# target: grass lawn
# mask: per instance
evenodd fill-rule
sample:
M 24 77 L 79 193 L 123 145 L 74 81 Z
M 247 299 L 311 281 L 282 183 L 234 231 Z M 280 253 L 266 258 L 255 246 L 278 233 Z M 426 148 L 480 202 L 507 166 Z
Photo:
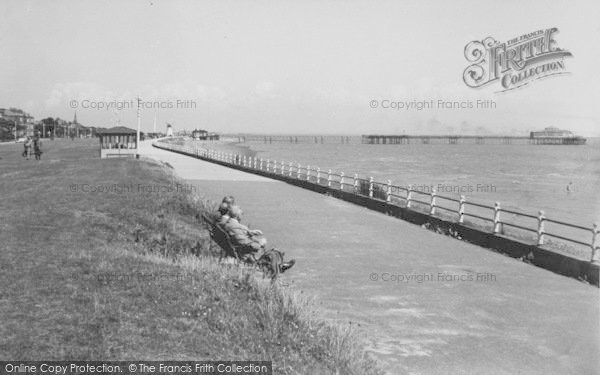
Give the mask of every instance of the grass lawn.
M 44 142 L 42 161 L 26 160 L 20 156 L 23 145 L 0 144 L 0 360 L 272 360 L 275 374 L 377 374 L 381 372 L 362 350 L 358 338 L 344 328 L 326 324 L 314 318 L 310 305 L 296 294 L 266 281 L 250 270 L 230 265 L 218 264 L 208 250 L 209 240 L 198 215 L 212 208 L 211 203 L 201 201 L 174 177 L 168 167 L 146 160 L 122 159 L 98 159 L 97 140 L 57 140 Z

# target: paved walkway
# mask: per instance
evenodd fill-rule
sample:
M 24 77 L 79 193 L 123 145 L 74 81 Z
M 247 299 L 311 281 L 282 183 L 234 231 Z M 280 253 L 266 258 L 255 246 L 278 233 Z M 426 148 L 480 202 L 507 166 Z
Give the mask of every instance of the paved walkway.
M 180 176 L 197 186 L 200 194 L 216 201 L 231 193 L 245 212 L 244 221 L 252 227 L 261 228 L 272 245 L 286 251 L 286 255 L 297 259 L 297 265 L 281 279 L 317 298 L 316 302 L 324 318 L 358 325 L 368 348 L 393 374 L 475 374 L 600 374 L 600 322 L 599 289 L 473 245 L 430 232 L 412 224 L 339 200 L 279 182 L 146 146 L 142 150 L 143 155 L 169 162 Z

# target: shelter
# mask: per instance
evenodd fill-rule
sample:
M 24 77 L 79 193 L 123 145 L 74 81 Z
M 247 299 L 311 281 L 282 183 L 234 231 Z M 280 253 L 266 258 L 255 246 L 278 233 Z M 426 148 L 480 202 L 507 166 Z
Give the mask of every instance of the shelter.
M 136 137 L 137 131 L 133 129 L 121 126 L 108 129 L 97 129 L 97 134 L 100 140 L 100 158 L 117 157 L 135 157 L 138 152 Z

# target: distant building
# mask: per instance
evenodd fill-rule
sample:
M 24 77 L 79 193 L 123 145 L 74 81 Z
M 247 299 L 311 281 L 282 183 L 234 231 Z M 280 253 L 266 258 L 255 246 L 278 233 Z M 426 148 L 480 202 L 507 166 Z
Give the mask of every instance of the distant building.
M 201 130 L 195 129 L 197 130 L 192 131 L 192 138 L 196 140 L 206 140 L 208 136 L 208 132 L 205 130 L 199 129 Z
M 571 131 L 565 130 L 560 129 L 556 127 L 546 127 L 544 130 L 540 131 L 536 131 L 530 132 L 530 138 L 537 138 L 558 137 L 562 138 L 569 137 L 575 137 L 573 133 Z
M 575 145 L 584 145 L 587 140 L 583 137 L 574 135 L 571 131 L 566 130 L 562 130 L 558 128 L 554 127 L 548 127 L 541 131 L 536 131 L 530 132 L 530 142 L 533 142 L 533 144 L 552 144 Z
M 25 112 L 21 110 L 16 108 L 12 108 L 6 109 L 0 109 L 1 117 L 9 121 L 13 121 L 18 125 L 23 125 L 29 123 L 33 123 L 34 117 Z
M 209 133 L 208 131 L 200 129 L 201 130 L 195 129 L 191 134 L 193 139 L 198 140 L 219 140 L 219 135 L 215 133 Z
M 17 138 L 22 137 L 26 135 L 33 136 L 34 134 L 34 117 L 20 109 L 14 108 L 4 109 L 6 108 L 0 108 L 0 117 L 3 123 L 12 126 L 11 124 L 16 124 L 16 133 Z

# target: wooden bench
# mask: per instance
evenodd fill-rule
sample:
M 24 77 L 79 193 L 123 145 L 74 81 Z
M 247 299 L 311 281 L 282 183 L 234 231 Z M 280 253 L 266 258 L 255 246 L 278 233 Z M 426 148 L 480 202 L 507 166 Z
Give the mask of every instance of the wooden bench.
M 225 257 L 232 257 L 238 262 L 241 260 L 239 255 L 242 251 L 239 247 L 234 245 L 230 237 L 222 227 L 216 223 L 216 219 L 211 217 L 207 214 L 203 214 L 202 217 L 208 228 L 211 240 L 211 248 L 208 249 L 212 252 L 212 242 L 214 242 L 223 250 L 219 253 L 220 257 L 219 260 L 221 260 Z M 246 261 L 245 263 L 256 267 L 267 277 L 274 281 L 280 273 L 279 265 L 283 260 L 282 253 L 274 249 L 273 249 L 266 252 L 265 254 L 271 254 L 274 250 L 279 256 L 263 256 L 255 262 Z M 277 261 L 274 264 L 273 260 Z
M 222 227 L 217 224 L 215 219 L 206 214 L 203 214 L 202 217 L 208 228 L 211 240 L 211 247 L 214 241 L 222 250 L 220 258 L 221 259 L 225 257 L 231 257 L 239 261 L 239 253 L 236 247 L 231 240 L 229 236 Z M 212 251 L 212 247 L 210 250 Z

